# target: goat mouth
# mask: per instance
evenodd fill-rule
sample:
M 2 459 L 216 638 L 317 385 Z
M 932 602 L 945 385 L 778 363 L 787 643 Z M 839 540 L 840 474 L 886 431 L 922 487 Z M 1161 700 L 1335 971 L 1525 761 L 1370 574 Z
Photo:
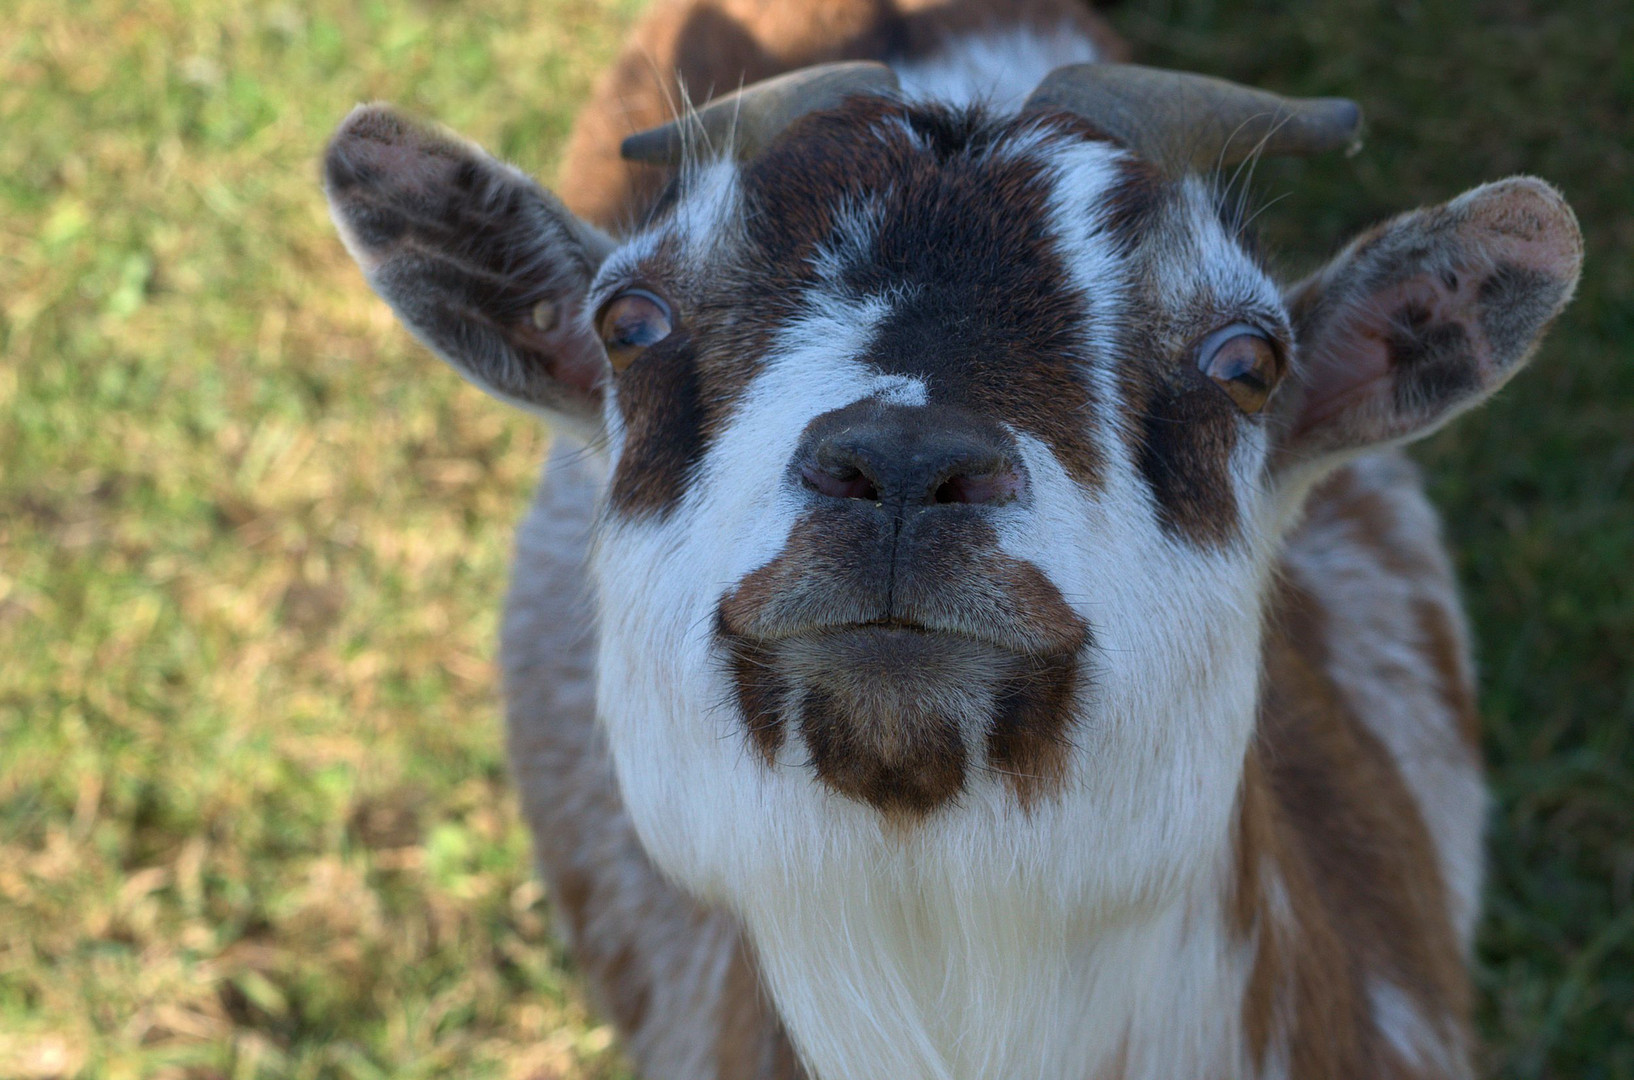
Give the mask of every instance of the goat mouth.
M 826 644 L 846 651 L 868 644 L 888 655 L 898 652 L 933 655 L 940 650 L 963 656 L 989 655 L 996 662 L 1012 658 L 1044 658 L 1076 652 L 1082 643 L 1077 641 L 1066 644 L 1042 642 L 1034 635 L 993 626 L 936 625 L 900 617 L 885 617 L 866 621 L 823 623 L 787 628 L 774 636 L 760 640 L 763 645 L 775 648 L 796 649 Z
M 956 601 L 947 602 L 945 610 L 932 610 L 922 617 L 883 613 L 870 618 L 845 618 L 846 612 L 831 620 L 801 612 L 806 618 L 789 618 L 782 612 L 753 611 L 747 614 L 728 597 L 717 611 L 716 636 L 724 640 L 750 642 L 759 647 L 774 650 L 804 642 L 871 641 L 886 649 L 905 648 L 912 642 L 928 649 L 938 642 L 955 651 L 964 646 L 984 646 L 993 656 L 1046 660 L 1079 653 L 1089 641 L 1088 626 L 1075 619 L 1046 623 L 1042 620 L 987 611 L 965 612 Z

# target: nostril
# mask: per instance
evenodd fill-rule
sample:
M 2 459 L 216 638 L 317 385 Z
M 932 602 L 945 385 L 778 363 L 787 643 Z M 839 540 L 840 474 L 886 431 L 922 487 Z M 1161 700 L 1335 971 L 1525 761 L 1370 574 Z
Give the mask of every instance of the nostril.
M 835 474 L 814 465 L 808 464 L 802 468 L 802 479 L 809 488 L 829 497 L 835 498 L 879 501 L 879 493 L 875 483 L 857 469 L 848 467 L 842 468 Z
M 990 472 L 975 474 L 957 474 L 943 481 L 933 492 L 932 501 L 936 504 L 993 504 L 1011 501 L 1019 494 L 1020 480 L 1016 473 L 1005 467 Z

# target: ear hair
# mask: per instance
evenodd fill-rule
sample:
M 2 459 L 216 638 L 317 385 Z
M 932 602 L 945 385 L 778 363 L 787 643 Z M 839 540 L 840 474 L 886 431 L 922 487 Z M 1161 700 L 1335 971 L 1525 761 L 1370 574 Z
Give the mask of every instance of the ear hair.
M 469 379 L 501 399 L 543 413 L 589 436 L 599 424 L 601 385 L 609 366 L 582 309 L 590 282 L 614 243 L 521 173 L 457 137 L 414 123 L 382 105 L 358 106 L 339 127 L 324 157 L 324 184 L 333 218 L 345 243 L 370 282 L 416 336 Z
M 1273 407 L 1286 429 L 1278 448 L 1283 462 L 1310 462 L 1369 447 L 1421 437 L 1490 396 L 1525 364 L 1545 329 L 1569 301 L 1581 271 L 1582 239 L 1574 214 L 1559 193 L 1541 180 L 1522 176 L 1479 187 L 1446 204 L 1405 214 L 1362 235 L 1320 272 L 1288 291 L 1297 345 L 1293 376 Z

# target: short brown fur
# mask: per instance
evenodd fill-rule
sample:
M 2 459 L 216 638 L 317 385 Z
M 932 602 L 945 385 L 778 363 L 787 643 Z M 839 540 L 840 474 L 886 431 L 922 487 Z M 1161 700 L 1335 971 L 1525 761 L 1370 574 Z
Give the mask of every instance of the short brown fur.
M 1239 934 L 1254 939 L 1258 952 L 1244 1004 L 1244 1022 L 1252 1051 L 1260 1060 L 1279 1040 L 1294 1076 L 1357 1078 L 1412 1075 L 1377 1028 L 1369 997 L 1369 982 L 1381 979 L 1406 996 L 1451 1048 L 1469 1045 L 1469 988 L 1431 840 L 1389 752 L 1348 709 L 1329 675 L 1326 618 L 1318 602 L 1292 585 L 1284 585 L 1272 608 L 1265 651 L 1264 693 L 1256 742 L 1246 763 L 1239 812 L 1238 884 L 1232 909 Z M 1286 918 L 1270 903 L 1267 876 L 1274 876 L 1287 898 Z M 1278 1014 L 1279 1001 L 1293 1004 L 1284 1017 Z
M 1106 60 L 1127 59 L 1128 47 L 1083 3 L 1072 0 L 1023 0 L 1002 4 L 980 0 L 820 0 L 798 3 L 769 0 L 670 0 L 659 4 L 638 25 L 614 65 L 599 82 L 570 137 L 558 191 L 571 210 L 596 223 L 615 228 L 639 221 L 669 179 L 670 170 L 626 164 L 619 156 L 619 144 L 628 135 L 670 121 L 681 106 L 677 85 L 684 86 L 694 105 L 749 84 L 805 65 L 840 60 L 920 57 L 932 54 L 951 39 L 995 27 L 1029 26 L 1050 32 L 1066 26 L 1093 39 Z

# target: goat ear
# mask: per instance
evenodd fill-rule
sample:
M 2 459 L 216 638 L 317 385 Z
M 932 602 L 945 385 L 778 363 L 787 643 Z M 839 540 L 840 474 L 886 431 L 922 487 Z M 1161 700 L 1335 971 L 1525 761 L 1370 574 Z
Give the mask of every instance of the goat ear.
M 1446 204 L 1405 214 L 1365 233 L 1320 272 L 1291 289 L 1287 298 L 1296 340 L 1295 378 L 1274 406 L 1285 426 L 1281 450 L 1288 463 L 1312 462 L 1350 451 L 1420 437 L 1490 396 L 1523 366 L 1546 327 L 1568 302 L 1579 277 L 1583 244 L 1575 216 L 1559 193 L 1542 181 L 1523 176 L 1478 187 Z
M 357 107 L 335 133 L 324 159 L 324 184 L 334 222 L 369 282 L 420 340 L 480 387 L 504 400 L 567 421 L 583 432 L 598 424 L 602 384 L 611 369 L 583 311 L 589 284 L 613 243 L 517 170 L 495 160 L 470 143 L 409 121 L 386 107 L 375 105 Z

